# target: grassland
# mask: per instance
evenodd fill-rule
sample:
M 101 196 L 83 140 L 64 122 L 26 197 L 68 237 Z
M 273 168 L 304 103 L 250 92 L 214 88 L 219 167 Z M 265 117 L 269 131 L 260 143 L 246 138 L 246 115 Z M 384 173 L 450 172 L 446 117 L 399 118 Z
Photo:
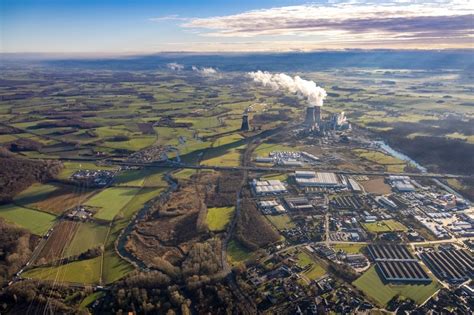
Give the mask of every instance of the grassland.
M 405 232 L 407 231 L 407 227 L 403 225 L 403 224 L 392 219 L 388 220 L 384 220 L 376 222 L 370 223 L 362 223 L 362 226 L 369 232 L 377 233 L 396 232 Z
M 23 206 L 34 207 L 35 203 L 47 198 L 51 194 L 59 188 L 53 185 L 36 183 L 20 193 L 14 198 L 14 202 Z
M 266 215 L 265 217 L 279 230 L 289 229 L 295 227 L 295 224 L 287 214 L 282 214 L 278 215 Z
M 81 224 L 76 232 L 74 237 L 71 242 L 66 249 L 64 253 L 64 257 L 78 255 L 90 249 L 100 246 L 104 244 L 109 227 L 108 226 L 95 224 L 95 223 L 86 222 Z
M 242 262 L 252 257 L 252 252 L 247 249 L 237 241 L 236 240 L 232 240 L 228 243 L 227 252 L 228 258 L 232 265 L 237 265 Z
M 240 165 L 241 153 L 241 149 L 243 149 L 243 147 L 237 147 L 239 148 L 235 148 L 227 150 L 220 155 L 213 157 L 208 157 L 205 155 L 204 159 L 201 163 L 202 165 L 206 165 L 229 166 L 238 166 Z
M 211 231 L 224 231 L 232 217 L 233 213 L 235 209 L 234 207 L 217 207 L 215 208 L 210 208 L 208 209 L 206 221 L 208 226 Z
M 310 265 L 312 266 L 307 270 L 301 273 L 310 279 L 310 280 L 314 280 L 319 278 L 323 276 L 326 272 L 324 268 L 315 262 L 308 254 L 304 252 L 299 252 L 297 256 L 298 263 L 297 261 L 298 266 L 302 268 L 306 268 L 309 264 Z
M 362 251 L 365 247 L 365 245 L 357 244 L 336 244 L 334 245 L 333 246 L 334 250 L 339 251 L 337 250 L 342 250 L 349 254 L 357 254 L 362 252 Z
M 7 220 L 7 221 L 24 228 L 37 235 L 43 235 L 51 228 L 55 221 L 56 217 L 52 215 L 47 213 L 26 208 L 11 204 L 0 206 L 0 216 Z
M 440 284 L 435 280 L 430 284 L 426 285 L 421 284 L 405 285 L 401 285 L 383 284 L 374 266 L 369 269 L 363 275 L 353 282 L 353 285 L 362 291 L 367 297 L 378 305 L 384 307 L 393 297 L 398 296 L 401 298 L 409 298 L 413 300 L 418 304 L 422 303 L 439 289 L 441 288 Z
M 85 284 L 99 284 L 100 280 L 100 271 L 101 257 L 98 257 L 90 259 L 72 262 L 71 263 L 59 266 L 34 268 L 23 273 L 23 276 L 27 278 L 31 278 L 39 280 L 46 280 L 60 282 L 67 282 Z
M 95 292 L 85 297 L 81 302 L 79 306 L 79 308 L 84 310 L 85 309 L 91 304 L 98 299 L 104 296 L 105 296 L 105 292 L 101 291 L 97 291 L 99 292 Z
M 108 220 L 112 220 L 127 203 L 132 200 L 139 190 L 138 188 L 125 188 L 111 187 L 113 188 L 108 188 L 102 191 L 98 194 L 94 196 L 88 201 L 87 201 L 86 205 L 91 206 L 98 209 L 97 213 L 93 216 L 99 219 Z
M 352 150 L 353 152 L 360 157 L 374 163 L 382 165 L 386 167 L 387 171 L 392 172 L 403 172 L 406 165 L 406 163 L 399 159 L 381 152 L 379 151 L 359 149 Z

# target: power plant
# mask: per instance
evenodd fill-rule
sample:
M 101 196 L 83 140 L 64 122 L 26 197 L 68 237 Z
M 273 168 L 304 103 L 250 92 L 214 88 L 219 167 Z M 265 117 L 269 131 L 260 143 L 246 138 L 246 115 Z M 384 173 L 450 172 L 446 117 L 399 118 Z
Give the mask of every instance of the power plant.
M 351 126 L 346 117 L 344 112 L 337 114 L 333 114 L 327 119 L 323 119 L 321 116 L 321 106 L 310 106 L 306 108 L 306 114 L 305 118 L 304 123 L 306 130 L 312 133 L 316 133 L 322 135 L 330 131 L 345 130 L 351 129 Z
M 243 131 L 248 131 L 250 130 L 250 126 L 249 122 L 248 113 L 246 112 L 245 111 L 242 117 L 242 122 L 240 130 Z

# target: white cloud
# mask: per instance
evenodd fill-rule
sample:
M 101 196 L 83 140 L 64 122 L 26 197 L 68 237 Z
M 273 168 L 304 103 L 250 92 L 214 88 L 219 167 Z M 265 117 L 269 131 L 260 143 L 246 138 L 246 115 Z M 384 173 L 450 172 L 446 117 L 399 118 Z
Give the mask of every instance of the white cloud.
M 173 21 L 186 21 L 190 19 L 185 17 L 181 17 L 178 15 L 173 14 L 175 15 L 169 15 L 157 17 L 153 17 L 148 19 L 150 21 L 154 22 Z
M 357 42 L 385 42 L 390 41 L 399 42 L 405 40 L 418 40 L 422 42 L 428 39 L 439 44 L 457 39 L 457 44 L 472 42 L 472 31 L 473 11 L 468 0 L 452 0 L 454 1 L 421 2 L 397 3 L 393 1 L 389 3 L 363 3 L 351 2 L 324 5 L 302 5 L 281 7 L 248 11 L 232 15 L 189 19 L 181 27 L 199 31 L 201 35 L 209 37 L 228 37 L 259 38 L 271 36 L 287 36 L 310 37 L 320 43 L 346 43 L 350 47 Z

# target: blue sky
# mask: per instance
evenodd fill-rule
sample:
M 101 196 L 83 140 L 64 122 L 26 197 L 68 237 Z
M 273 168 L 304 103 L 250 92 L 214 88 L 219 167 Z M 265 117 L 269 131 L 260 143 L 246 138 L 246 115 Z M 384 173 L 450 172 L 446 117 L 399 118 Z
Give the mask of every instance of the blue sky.
M 282 51 L 357 48 L 417 48 L 428 49 L 451 48 L 472 48 L 473 13 L 468 0 L 408 1 L 404 0 L 380 1 L 318 1 L 248 0 L 232 1 L 190 0 L 186 1 L 172 0 L 143 1 L 39 0 L 0 0 L 0 43 L 2 52 L 88 53 L 121 54 L 149 53 L 166 51 Z

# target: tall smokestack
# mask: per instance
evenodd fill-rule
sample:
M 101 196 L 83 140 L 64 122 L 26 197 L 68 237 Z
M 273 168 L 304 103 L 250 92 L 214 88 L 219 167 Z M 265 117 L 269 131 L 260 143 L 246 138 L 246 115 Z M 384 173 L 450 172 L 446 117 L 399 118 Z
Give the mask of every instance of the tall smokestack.
M 315 107 L 313 106 L 311 107 L 307 107 L 306 109 L 305 126 L 306 124 L 309 128 L 310 127 L 314 126 L 316 121 L 315 120 Z
M 249 121 L 248 118 L 248 114 L 246 113 L 244 113 L 242 117 L 242 122 L 241 129 L 239 130 L 244 131 L 249 131 L 250 129 Z

